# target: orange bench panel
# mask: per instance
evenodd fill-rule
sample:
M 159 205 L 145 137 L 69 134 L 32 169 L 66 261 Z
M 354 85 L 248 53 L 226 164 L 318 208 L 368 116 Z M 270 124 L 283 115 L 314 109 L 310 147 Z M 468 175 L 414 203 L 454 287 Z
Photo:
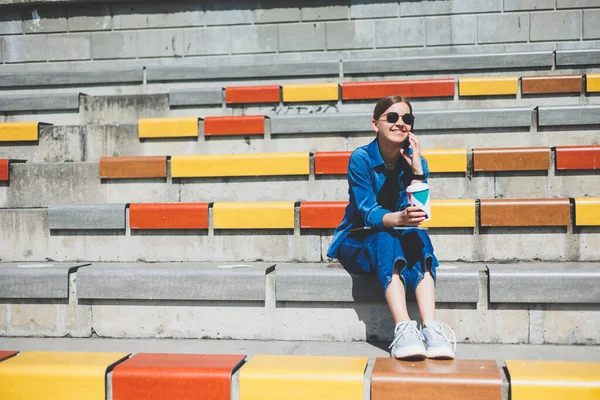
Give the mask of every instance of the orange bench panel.
M 600 169 L 600 146 L 556 146 L 556 166 L 557 170 L 589 170 Z
M 204 136 L 210 136 L 237 135 L 245 135 L 264 134 L 264 115 L 258 116 L 230 116 L 208 117 L 204 117 Z
M 489 148 L 473 149 L 473 155 L 474 171 L 478 172 L 507 171 L 517 171 L 548 170 L 550 167 L 550 149 L 547 147 L 532 147 L 528 148 Z
M 9 179 L 9 159 L 0 159 L 0 181 L 8 181 Z
M 100 178 L 107 178 L 122 179 L 125 178 L 163 178 L 167 176 L 167 156 L 139 156 L 137 157 L 102 157 L 100 160 Z
M 350 156 L 352 152 L 315 152 L 314 157 L 315 175 L 322 175 L 331 174 L 333 175 L 338 174 L 340 175 L 347 174 L 347 170 L 349 162 Z
M 225 98 L 227 104 L 267 103 L 276 103 L 280 102 L 281 96 L 281 87 L 278 85 L 270 85 L 268 86 L 254 86 L 232 87 L 227 87 L 225 90 Z
M 232 372 L 245 360 L 245 355 L 191 354 L 167 354 L 139 353 L 114 368 L 112 376 L 113 394 L 113 400 L 137 400 L 141 399 L 164 400 L 195 400 L 200 398 L 206 400 L 230 400 Z
M 137 229 L 158 230 L 162 229 L 208 229 L 208 203 L 160 203 L 144 204 L 134 203 L 130 205 L 130 229 Z
M 583 89 L 583 82 L 582 75 L 562 75 L 558 76 L 534 76 L 522 77 L 522 94 L 534 94 L 557 93 L 580 93 Z
M 570 212 L 570 204 L 569 199 L 558 199 L 484 199 L 480 200 L 480 218 L 482 227 L 522 227 L 545 226 L 569 226 L 571 221 Z
M 502 400 L 502 377 L 495 360 L 438 360 L 412 361 L 402 361 L 391 358 L 376 358 L 371 380 L 371 400 L 431 399 L 442 400 L 467 399 L 479 399 Z
M 0 361 L 2 361 L 11 357 L 15 356 L 18 352 L 16 351 L 0 351 Z
M 411 98 L 434 97 L 453 97 L 455 93 L 455 80 L 452 78 L 444 78 L 440 79 L 420 80 L 390 81 L 368 82 L 347 82 L 342 84 L 342 100 L 377 99 L 393 95 L 399 95 Z
M 344 216 L 346 206 L 348 205 L 348 202 L 300 202 L 300 228 L 336 228 L 341 222 Z

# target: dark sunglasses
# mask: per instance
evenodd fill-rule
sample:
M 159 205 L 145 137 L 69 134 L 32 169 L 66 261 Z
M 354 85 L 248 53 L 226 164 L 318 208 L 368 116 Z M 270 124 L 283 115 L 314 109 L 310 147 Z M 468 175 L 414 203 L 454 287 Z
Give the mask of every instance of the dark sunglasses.
M 408 113 L 401 116 L 398 113 L 394 112 L 390 112 L 386 114 L 386 121 L 393 124 L 397 122 L 401 117 L 403 122 L 407 125 L 412 125 L 414 122 L 415 118 L 413 114 Z

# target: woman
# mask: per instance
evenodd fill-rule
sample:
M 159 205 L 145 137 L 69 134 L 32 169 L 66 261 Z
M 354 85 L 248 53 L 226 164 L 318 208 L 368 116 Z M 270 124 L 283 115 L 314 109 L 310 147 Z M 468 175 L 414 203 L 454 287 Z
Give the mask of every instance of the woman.
M 348 170 L 350 204 L 346 209 L 344 219 L 336 230 L 327 256 L 337 258 L 347 271 L 376 273 L 384 290 L 385 297 L 395 322 L 394 339 L 390 346 L 392 356 L 399 359 L 420 357 L 439 358 L 454 358 L 454 351 L 449 341 L 455 335 L 449 327 L 438 322 L 435 317 L 435 281 L 438 262 L 426 231 L 415 228 L 426 219 L 425 213 L 418 208 L 409 205 L 406 189 L 409 185 L 427 181 L 429 174 L 426 160 L 422 157 L 419 140 L 412 132 L 413 119 L 411 102 L 399 96 L 390 96 L 379 101 L 374 108 L 372 125 L 377 137 L 372 142 L 355 150 L 351 155 Z M 422 322 L 421 330 L 410 318 L 407 311 L 405 294 L 408 287 L 414 290 Z M 409 227 L 404 229 L 393 229 L 396 227 Z

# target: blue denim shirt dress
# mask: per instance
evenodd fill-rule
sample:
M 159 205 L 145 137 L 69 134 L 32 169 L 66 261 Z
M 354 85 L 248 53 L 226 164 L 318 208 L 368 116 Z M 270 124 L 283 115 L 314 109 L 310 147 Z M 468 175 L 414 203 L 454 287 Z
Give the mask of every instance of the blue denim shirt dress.
M 385 209 L 376 200 L 385 182 L 387 169 L 379 149 L 378 140 L 374 139 L 371 143 L 357 148 L 351 155 L 348 168 L 349 194 L 349 204 L 346 208 L 344 218 L 335 231 L 327 255 L 338 260 L 350 272 L 376 273 L 385 293 L 391 279 L 396 266 L 405 285 L 414 290 L 429 269 L 435 281 L 438 262 L 428 235 L 424 230 L 417 228 L 396 229 L 383 227 L 383 216 L 388 213 L 402 210 L 409 206 L 406 190 L 412 179 L 412 169 L 402 157 L 397 167 L 399 169 L 398 182 L 400 189 L 398 201 L 394 210 Z M 422 157 L 422 167 L 426 182 L 430 174 L 426 160 Z M 360 229 L 367 226 L 370 229 Z

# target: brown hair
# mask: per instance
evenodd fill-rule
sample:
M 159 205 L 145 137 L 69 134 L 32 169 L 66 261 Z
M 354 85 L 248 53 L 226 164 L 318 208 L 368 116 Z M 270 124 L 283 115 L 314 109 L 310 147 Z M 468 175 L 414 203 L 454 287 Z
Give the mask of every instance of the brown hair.
M 412 106 L 408 99 L 401 96 L 390 96 L 380 99 L 375 106 L 373 114 L 373 119 L 378 120 L 389 107 L 396 103 L 402 102 L 408 105 L 411 115 L 412 113 Z

